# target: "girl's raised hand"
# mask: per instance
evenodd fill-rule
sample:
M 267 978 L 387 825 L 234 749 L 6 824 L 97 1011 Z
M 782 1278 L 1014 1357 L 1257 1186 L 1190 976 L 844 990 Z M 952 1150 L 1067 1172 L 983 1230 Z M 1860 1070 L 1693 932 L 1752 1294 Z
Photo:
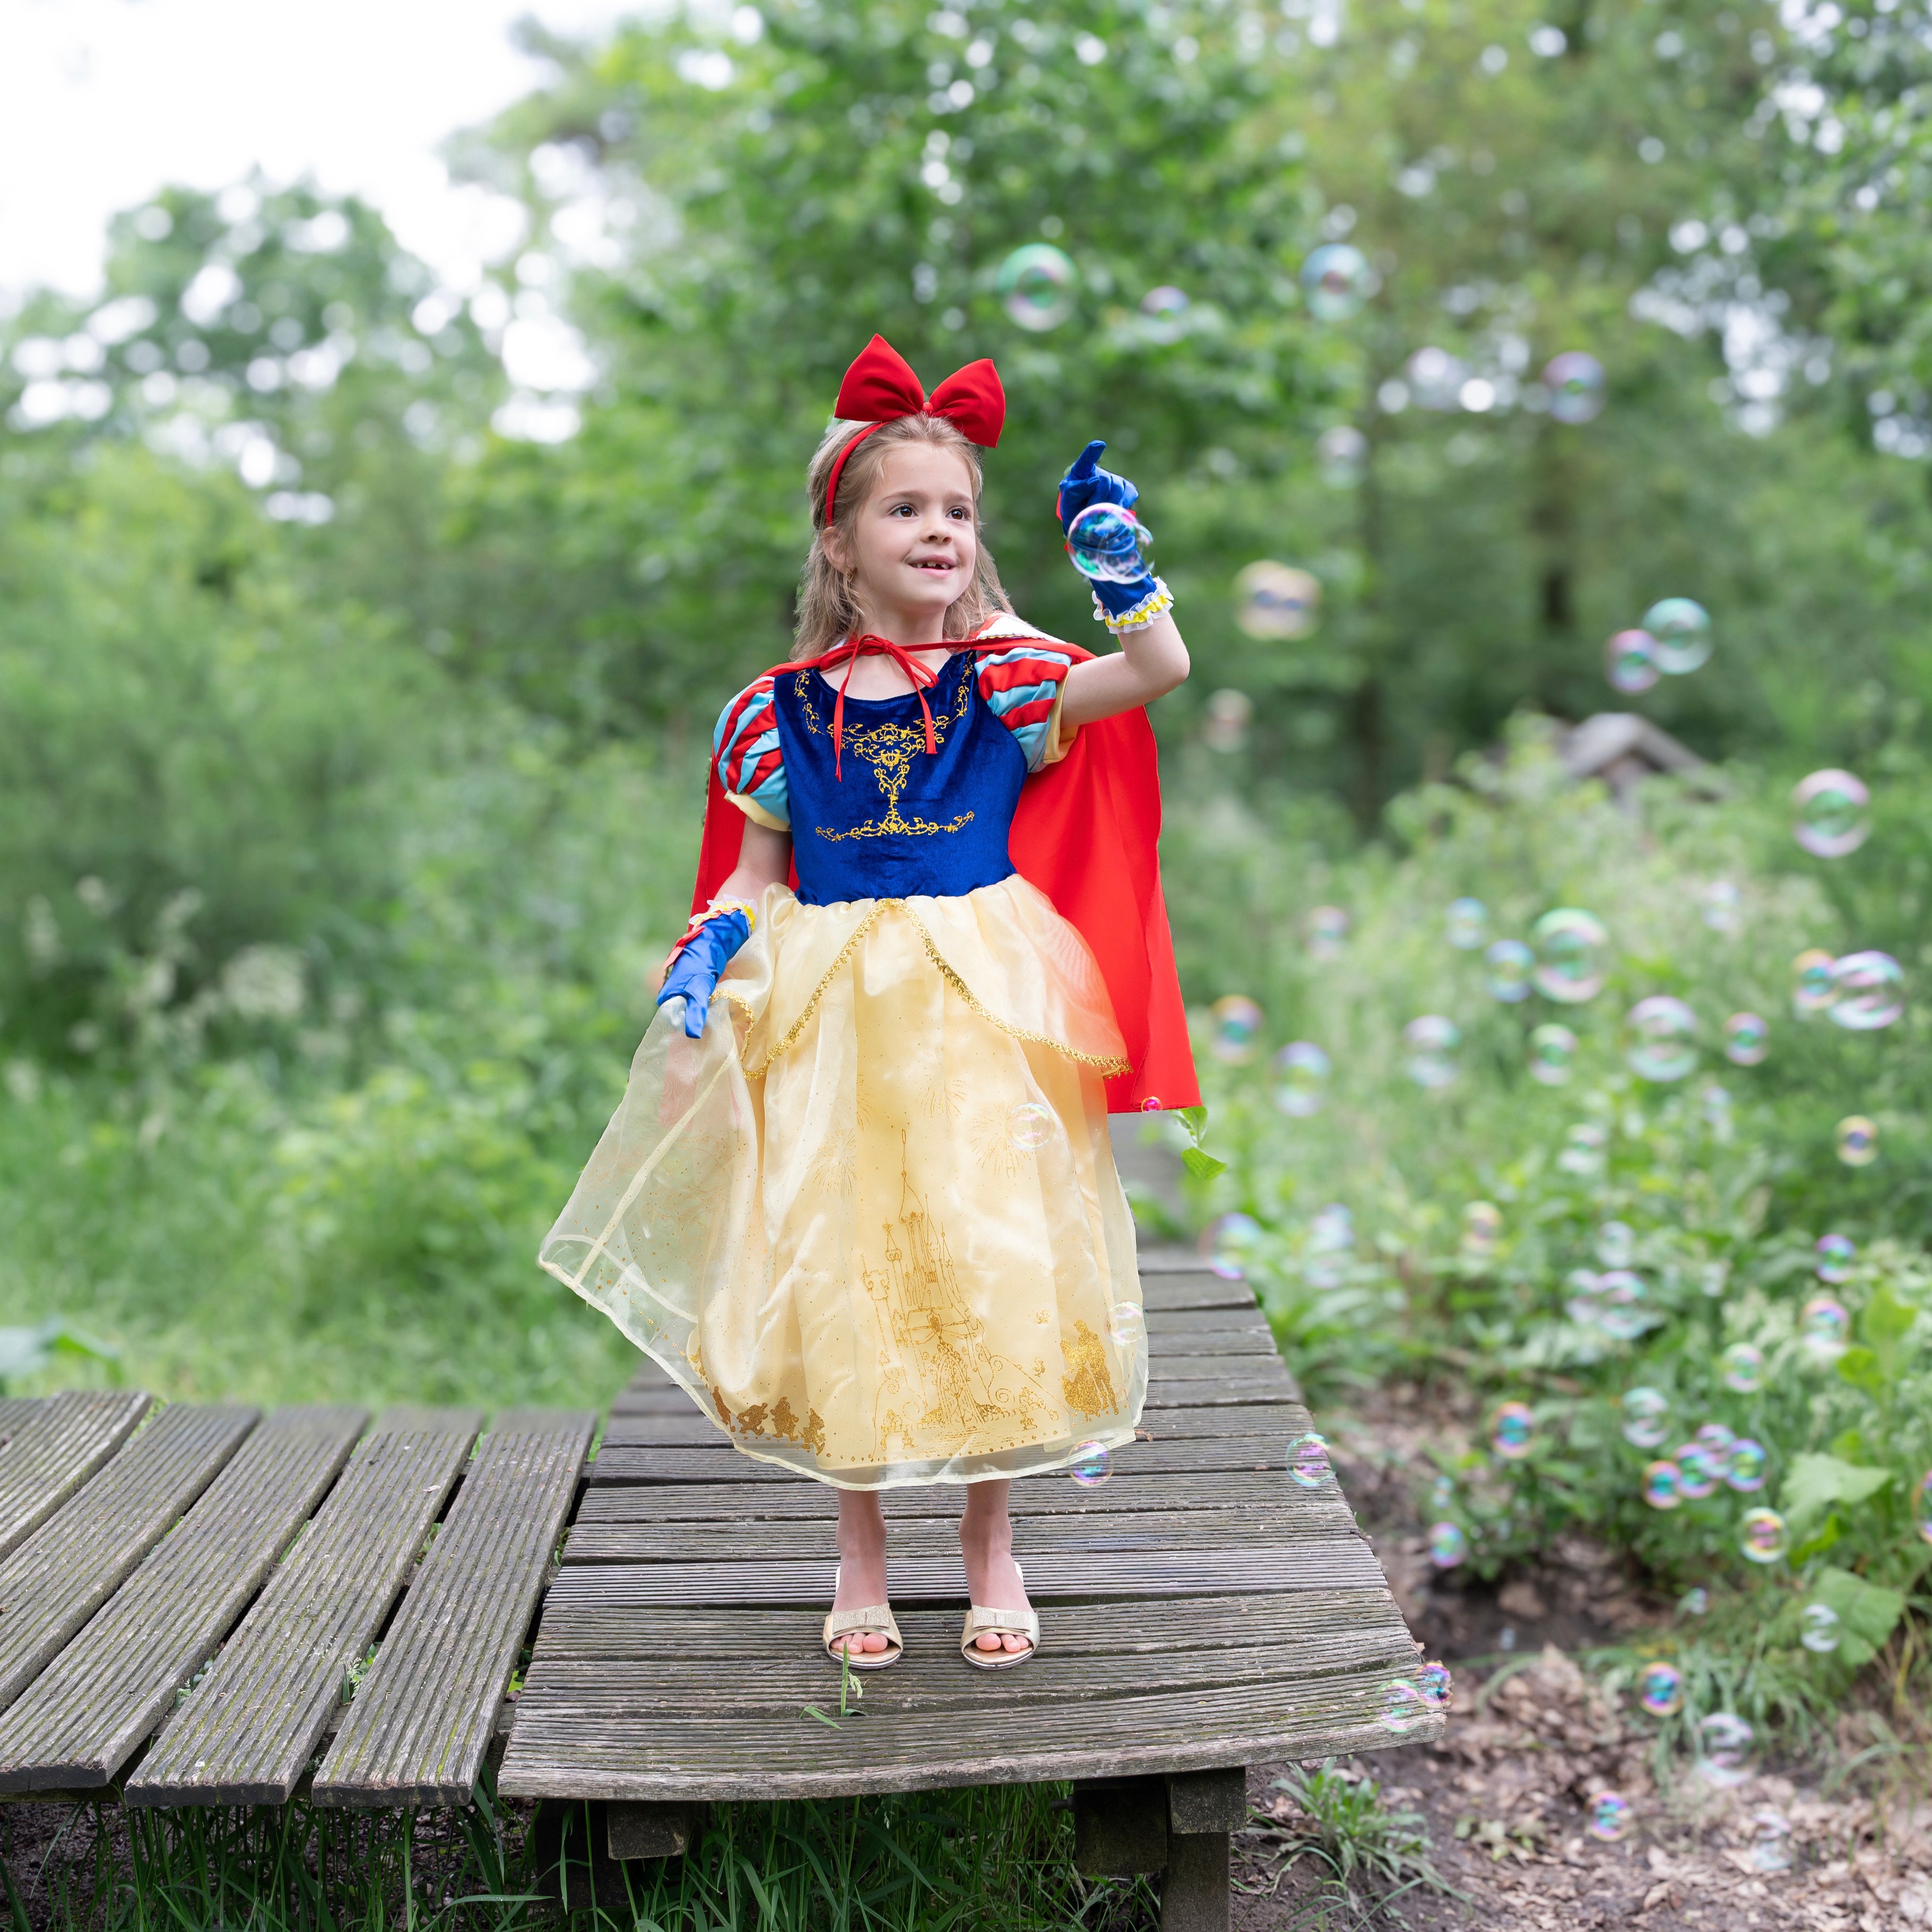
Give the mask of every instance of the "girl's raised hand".
M 1108 502 L 1130 510 L 1138 499 L 1138 488 L 1131 481 L 1098 466 L 1098 458 L 1106 446 L 1104 440 L 1095 440 L 1076 458 L 1060 482 L 1056 508 L 1064 530 L 1080 512 L 1096 502 Z

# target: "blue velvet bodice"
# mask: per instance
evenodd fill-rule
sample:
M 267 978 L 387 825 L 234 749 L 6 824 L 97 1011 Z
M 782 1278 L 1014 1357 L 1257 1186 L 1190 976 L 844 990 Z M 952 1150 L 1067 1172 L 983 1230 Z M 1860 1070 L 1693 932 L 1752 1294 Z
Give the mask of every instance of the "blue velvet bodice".
M 773 683 L 773 704 L 785 770 L 799 899 L 819 905 L 869 898 L 960 896 L 1012 874 L 1007 835 L 1027 772 L 1026 754 L 978 690 L 974 654 L 962 652 L 947 658 L 926 695 L 932 712 L 936 751 L 927 754 L 922 712 L 916 694 L 870 701 L 846 698 L 842 721 L 842 776 L 835 777 L 832 723 L 836 693 L 816 670 L 782 673 Z

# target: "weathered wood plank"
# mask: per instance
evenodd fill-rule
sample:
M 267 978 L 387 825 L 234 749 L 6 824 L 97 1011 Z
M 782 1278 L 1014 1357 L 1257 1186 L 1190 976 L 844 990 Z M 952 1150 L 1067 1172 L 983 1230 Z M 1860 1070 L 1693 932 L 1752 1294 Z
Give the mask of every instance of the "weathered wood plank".
M 164 1408 L 105 1468 L 0 1566 L 0 1710 L 13 1702 L 58 1650 L 94 1613 L 215 1477 L 260 1418 L 253 1407 L 173 1406 Z
M 233 1624 L 338 1473 L 367 1418 L 361 1408 L 334 1406 L 282 1409 L 257 1425 L 177 1527 L 0 1719 L 0 1792 L 92 1789 L 108 1783 L 176 1702 L 177 1688 L 191 1676 Z
M 1285 1387 L 1291 1384 L 1288 1370 L 1278 1354 L 1271 1349 L 1226 1352 L 1180 1353 L 1159 1348 L 1154 1352 L 1150 1364 L 1150 1380 L 1161 1382 L 1232 1379 L 1271 1381 Z
M 0 1557 L 13 1552 L 112 1455 L 146 1413 L 152 1398 L 140 1391 L 69 1391 L 37 1400 L 19 1401 L 0 1437 Z
M 290 1796 L 340 1697 L 346 1674 L 374 1640 L 463 1465 L 481 1419 L 474 1410 L 401 1408 L 386 1412 L 358 1450 L 322 1510 L 236 1631 L 211 1670 L 123 1788 L 126 1802 L 140 1805 L 280 1803 Z
M 1143 1277 L 1142 1305 L 1148 1312 L 1210 1309 L 1253 1312 L 1258 1309 L 1252 1286 L 1245 1281 L 1228 1281 L 1209 1272 L 1196 1271 Z
M 313 1783 L 314 1800 L 323 1805 L 466 1802 L 475 1787 L 502 1698 L 576 1485 L 596 1418 L 593 1413 L 509 1411 L 499 1417 L 465 1474 L 461 1492 L 435 1539 Z

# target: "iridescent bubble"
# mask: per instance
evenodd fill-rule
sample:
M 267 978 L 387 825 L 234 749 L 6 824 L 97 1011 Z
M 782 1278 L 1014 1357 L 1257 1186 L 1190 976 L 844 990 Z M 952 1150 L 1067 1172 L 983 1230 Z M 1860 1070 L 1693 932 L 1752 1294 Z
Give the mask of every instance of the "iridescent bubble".
M 1153 541 L 1151 531 L 1130 510 L 1112 502 L 1091 503 L 1076 513 L 1066 529 L 1066 552 L 1079 572 L 1092 581 L 1130 584 L 1146 575 L 1148 566 L 1144 553 Z
M 1709 1607 L 1708 1591 L 1699 1586 L 1688 1591 L 1680 1600 L 1678 1607 L 1682 1614 L 1695 1616 L 1702 1616 L 1708 1613 Z
M 1485 986 L 1492 997 L 1504 1004 L 1515 1004 L 1528 998 L 1532 990 L 1532 976 L 1536 959 L 1529 946 L 1519 940 L 1502 939 L 1492 943 L 1485 952 Z
M 1264 1024 L 1264 1015 L 1258 1004 L 1244 995 L 1228 994 L 1216 1000 L 1210 1009 L 1213 1029 L 1210 1048 L 1215 1058 L 1226 1064 L 1244 1064 L 1252 1057 L 1257 1038 Z
M 1145 1323 L 1143 1307 L 1139 1303 L 1124 1300 L 1114 1304 L 1110 1312 L 1109 1334 L 1116 1345 L 1124 1348 L 1138 1349 L 1145 1337 Z
M 1430 1707 L 1418 1688 L 1407 1682 L 1397 1682 L 1389 1683 L 1384 1689 L 1380 1722 L 1386 1730 L 1397 1736 L 1408 1734 L 1426 1719 Z
M 1808 1605 L 1801 1616 L 1801 1642 L 1806 1650 L 1826 1655 L 1838 1651 L 1841 1640 L 1840 1621 L 1838 1612 L 1832 1606 L 1819 1602 Z
M 1007 1136 L 1010 1144 L 1018 1150 L 1032 1152 L 1045 1147 L 1052 1137 L 1057 1122 L 1051 1108 L 1041 1102 L 1028 1101 L 1015 1106 L 1009 1113 L 1007 1121 Z
M 1432 1524 L 1427 1532 L 1428 1552 L 1431 1563 L 1438 1568 L 1451 1568 L 1460 1564 L 1466 1557 L 1468 1550 L 1467 1538 L 1459 1525 L 1444 1520 Z
M 1914 1492 L 1913 1509 L 1915 1525 L 1920 1538 L 1932 1544 L 1932 1470 L 1929 1470 L 1920 1480 Z
M 1819 1280 L 1834 1286 L 1848 1280 L 1856 1254 L 1856 1246 L 1848 1236 L 1838 1233 L 1828 1233 L 1820 1238 L 1814 1248 L 1814 1273 Z
M 1736 1393 L 1753 1394 L 1762 1386 L 1764 1359 L 1762 1352 L 1751 1344 L 1740 1342 L 1731 1344 L 1724 1349 L 1720 1358 L 1722 1377 L 1726 1386 Z
M 1435 1708 L 1448 1708 L 1453 1702 L 1452 1676 L 1448 1667 L 1438 1662 L 1424 1664 L 1418 1674 L 1418 1688 L 1425 1700 Z
M 1657 662 L 1655 640 L 1644 629 L 1621 630 L 1610 637 L 1604 646 L 1606 678 L 1615 690 L 1627 694 L 1640 694 L 1656 686 L 1661 675 Z
M 1681 1497 L 1691 1500 L 1702 1500 L 1714 1493 L 1722 1478 L 1722 1472 L 1710 1454 L 1700 1444 L 1694 1442 L 1680 1446 L 1673 1460 L 1678 1470 L 1677 1489 Z
M 1745 1559 L 1761 1566 L 1775 1562 L 1783 1557 L 1788 1546 L 1785 1520 L 1777 1511 L 1764 1508 L 1748 1511 L 1740 1522 L 1740 1550 Z
M 1602 923 L 1588 911 L 1564 907 L 1540 916 L 1532 929 L 1531 939 L 1537 962 L 1534 975 L 1536 988 L 1547 998 L 1560 1004 L 1578 1004 L 1594 998 L 1604 985 L 1608 934 Z
M 1317 248 L 1306 257 L 1299 278 L 1310 313 L 1322 321 L 1340 321 L 1355 315 L 1378 286 L 1372 269 L 1361 250 L 1347 243 L 1328 243 Z
M 1800 1312 L 1799 1336 L 1808 1354 L 1820 1363 L 1834 1362 L 1843 1354 L 1850 1339 L 1850 1316 L 1842 1304 L 1826 1296 L 1808 1300 Z
M 1625 1062 L 1640 1078 L 1660 1084 L 1682 1079 L 1694 1070 L 1696 1063 L 1696 1021 L 1692 1010 L 1683 1000 L 1669 995 L 1654 995 L 1638 1002 L 1626 1016 Z
M 1320 581 L 1307 571 L 1269 560 L 1260 560 L 1245 566 L 1234 577 L 1237 625 L 1247 635 L 1258 639 L 1293 639 L 1308 634 L 1319 621 L 1322 591 Z
M 1646 1464 L 1641 1477 L 1642 1498 L 1651 1508 L 1665 1511 L 1677 1509 L 1683 1499 L 1681 1488 L 1681 1472 L 1677 1463 L 1664 1459 Z
M 1854 775 L 1839 770 L 1828 769 L 1813 772 L 1799 782 L 1793 789 L 1794 835 L 1802 848 L 1814 856 L 1833 859 L 1848 855 L 1864 844 L 1870 832 L 1868 788 Z
M 1445 412 L 1456 408 L 1468 371 L 1457 358 L 1438 346 L 1430 344 L 1417 350 L 1409 358 L 1404 371 L 1408 388 L 1420 408 Z
M 1317 906 L 1308 914 L 1309 949 L 1312 956 L 1318 958 L 1332 958 L 1340 956 L 1351 929 L 1350 917 L 1345 910 L 1331 906 Z
M 1405 1070 L 1412 1082 L 1427 1090 L 1440 1090 L 1453 1083 L 1460 1071 L 1456 1057 L 1462 1041 L 1460 1030 L 1450 1019 L 1438 1015 L 1426 1015 L 1410 1022 L 1403 1030 Z
M 1141 332 L 1152 340 L 1165 344 L 1178 341 L 1186 332 L 1191 304 L 1186 294 L 1178 286 L 1163 285 L 1151 290 L 1141 299 Z
M 1682 1672 L 1668 1663 L 1658 1662 L 1646 1665 L 1640 1672 L 1638 1679 L 1640 1700 L 1643 1708 L 1654 1717 L 1670 1716 L 1682 1708 L 1683 1700 Z
M 996 274 L 996 290 L 1008 316 L 1020 327 L 1034 333 L 1048 332 L 1068 320 L 1074 310 L 1079 280 L 1072 261 L 1060 249 L 1042 242 L 1017 248 L 1006 256 Z
M 1359 483 L 1365 473 L 1370 452 L 1369 439 L 1353 425 L 1340 424 L 1325 430 L 1316 442 L 1316 454 L 1321 479 L 1331 488 L 1349 488 Z
M 1852 1115 L 1840 1120 L 1834 1132 L 1837 1156 L 1844 1165 L 1853 1167 L 1867 1167 L 1876 1160 L 1879 1150 L 1879 1130 L 1876 1123 L 1867 1117 Z
M 1501 1237 L 1504 1224 L 1502 1212 L 1492 1204 L 1484 1201 L 1470 1203 L 1463 1210 L 1460 1250 L 1466 1260 L 1484 1262 L 1492 1256 Z
M 1720 1472 L 1724 1471 L 1738 1439 L 1734 1431 L 1722 1423 L 1711 1421 L 1701 1424 L 1696 1432 L 1694 1439 Z
M 1821 949 L 1810 948 L 1799 952 L 1792 961 L 1792 1003 L 1794 1012 L 1803 1018 L 1827 1010 L 1836 996 L 1832 972 L 1836 963 L 1832 956 Z
M 1244 692 L 1228 688 L 1211 692 L 1206 702 L 1202 739 L 1210 749 L 1222 754 L 1238 752 L 1245 744 L 1254 709 L 1252 701 Z
M 1698 669 L 1709 658 L 1712 648 L 1712 622 L 1707 610 L 1693 599 L 1670 597 L 1658 602 L 1646 613 L 1642 624 L 1655 640 L 1658 668 L 1667 675 L 1683 675 Z
M 1321 1048 L 1309 1042 L 1294 1042 L 1282 1048 L 1275 1056 L 1274 1063 L 1277 1078 L 1274 1093 L 1275 1103 L 1280 1112 L 1293 1118 L 1306 1118 L 1320 1112 L 1325 1104 L 1331 1067 L 1329 1058 Z
M 1698 1725 L 1700 1753 L 1696 1768 L 1708 1781 L 1720 1786 L 1735 1786 L 1750 1776 L 1755 1739 L 1754 1729 L 1748 1721 L 1732 1712 L 1720 1712 L 1708 1714 Z
M 1792 1828 L 1786 1816 L 1775 1810 L 1768 1809 L 1755 1813 L 1752 1816 L 1753 1839 L 1748 1859 L 1753 1869 L 1761 1873 L 1774 1873 L 1790 1869 L 1792 1862 L 1790 1844 Z
M 1622 1434 L 1633 1446 L 1648 1448 L 1660 1444 L 1667 1432 L 1670 1402 L 1663 1392 L 1652 1387 L 1643 1385 L 1629 1389 L 1622 1399 Z
M 1312 1491 L 1331 1478 L 1332 1469 L 1329 1448 L 1324 1437 L 1318 1433 L 1306 1432 L 1294 1437 L 1288 1444 L 1286 1462 L 1288 1477 L 1298 1486 Z
M 1627 1269 L 1605 1271 L 1598 1279 L 1599 1294 L 1598 1324 L 1608 1335 L 1618 1340 L 1632 1341 L 1649 1324 L 1642 1305 L 1647 1293 L 1641 1277 Z
M 1713 931 L 1726 934 L 1736 932 L 1741 923 L 1742 893 L 1735 882 L 1720 879 L 1708 884 L 1700 896 L 1702 916 L 1705 924 Z
M 1582 1178 L 1600 1174 L 1604 1166 L 1608 1137 L 1604 1128 L 1594 1123 L 1576 1123 L 1566 1130 L 1564 1147 L 1558 1158 L 1558 1166 L 1564 1171 Z
M 1606 1843 L 1618 1842 L 1627 1836 L 1634 1822 L 1633 1809 L 1628 1800 L 1615 1790 L 1605 1789 L 1594 1792 L 1587 1801 L 1588 1821 L 1586 1828 L 1592 1837 Z
M 1572 1320 L 1582 1326 L 1594 1326 L 1598 1320 L 1600 1301 L 1600 1277 L 1592 1270 L 1581 1268 L 1572 1271 L 1565 1280 L 1568 1294 L 1565 1310 Z
M 1768 1025 L 1761 1017 L 1754 1012 L 1742 1012 L 1730 1016 L 1723 1024 L 1725 1057 L 1733 1064 L 1741 1066 L 1753 1066 L 1761 1063 L 1768 1054 Z
M 1490 1420 L 1490 1443 L 1494 1454 L 1505 1460 L 1518 1461 L 1528 1455 L 1533 1444 L 1535 1423 L 1533 1411 L 1525 1403 L 1513 1401 L 1502 1403 L 1492 1413 Z
M 1903 973 L 1898 961 L 1888 954 L 1874 950 L 1844 956 L 1834 962 L 1832 975 L 1833 992 L 1828 1009 L 1829 1018 L 1839 1027 L 1853 1030 L 1874 1030 L 1893 1025 L 1903 1015 L 1904 1004 Z
M 1457 950 L 1472 950 L 1483 945 L 1488 922 L 1487 910 L 1480 901 L 1470 897 L 1460 897 L 1450 902 L 1445 916 L 1445 935 L 1450 945 Z
M 1730 1488 L 1740 1493 L 1754 1493 L 1762 1490 L 1767 1478 L 1768 1457 L 1766 1448 L 1752 1438 L 1739 1438 L 1731 1448 L 1725 1469 L 1725 1480 Z
M 1573 1031 L 1559 1024 L 1547 1022 L 1533 1029 L 1529 1038 L 1529 1070 L 1532 1078 L 1546 1087 L 1566 1084 L 1571 1078 L 1579 1042 Z
M 1090 1440 L 1079 1446 L 1069 1468 L 1074 1483 L 1084 1488 L 1096 1488 L 1106 1483 L 1112 1474 L 1110 1452 L 1104 1444 Z
M 1635 1232 L 1624 1221 L 1612 1220 L 1601 1223 L 1593 1236 L 1593 1248 L 1598 1262 L 1606 1268 L 1627 1268 L 1634 1258 L 1635 1250 Z
M 1544 368 L 1541 380 L 1549 394 L 1549 413 L 1553 420 L 1565 425 L 1580 425 L 1594 419 L 1604 407 L 1606 395 L 1606 376 L 1601 363 L 1586 352 L 1572 350 L 1557 354 Z

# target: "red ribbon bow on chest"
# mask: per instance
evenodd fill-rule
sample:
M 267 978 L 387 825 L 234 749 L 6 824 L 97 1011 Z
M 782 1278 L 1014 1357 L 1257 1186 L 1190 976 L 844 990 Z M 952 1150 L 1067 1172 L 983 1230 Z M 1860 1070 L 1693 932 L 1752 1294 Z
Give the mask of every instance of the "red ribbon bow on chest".
M 928 668 L 914 652 L 940 649 L 951 654 L 961 650 L 976 652 L 1002 648 L 1000 644 L 963 640 L 908 647 L 874 633 L 845 640 L 828 653 L 786 667 L 810 672 L 828 672 L 843 664 L 846 674 L 837 684 L 831 731 L 835 753 L 835 780 L 842 779 L 842 753 L 843 707 L 852 668 L 861 656 L 878 655 L 890 658 L 907 677 L 920 701 L 924 722 L 926 754 L 937 755 L 936 730 L 926 691 L 937 681 L 937 672 Z
M 838 453 L 827 479 L 824 520 L 831 523 L 838 481 L 849 455 L 866 436 L 888 422 L 923 413 L 944 417 L 954 423 L 970 442 L 981 448 L 995 448 L 1003 428 L 1006 403 L 994 364 L 986 358 L 970 363 L 946 378 L 928 397 L 910 364 L 876 333 L 845 372 L 834 407 L 836 418 L 866 423 Z

